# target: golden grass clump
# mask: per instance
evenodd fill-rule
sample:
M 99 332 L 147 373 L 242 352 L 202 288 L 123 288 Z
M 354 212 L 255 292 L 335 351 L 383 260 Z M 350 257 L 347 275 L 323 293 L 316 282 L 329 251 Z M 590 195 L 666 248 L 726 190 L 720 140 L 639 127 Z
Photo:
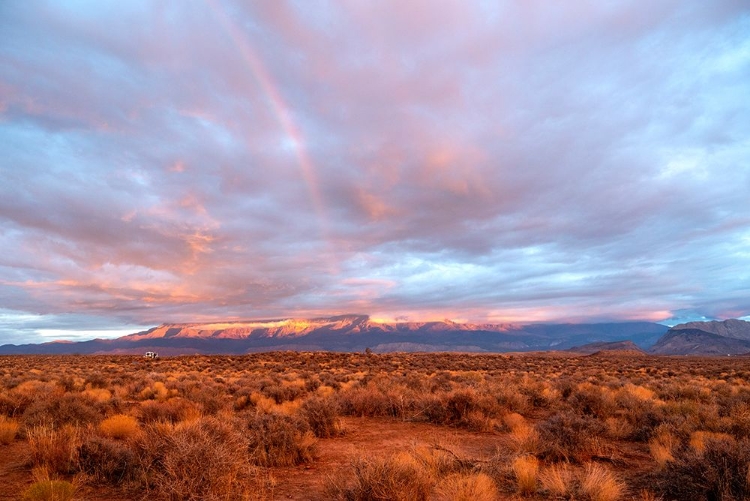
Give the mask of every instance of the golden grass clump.
M 517 457 L 512 464 L 512 469 L 516 479 L 518 492 L 524 495 L 529 495 L 536 492 L 539 463 L 536 457 L 529 455 Z
M 606 432 L 609 437 L 616 439 L 624 439 L 633 434 L 633 426 L 625 419 L 621 417 L 609 417 L 605 420 Z
M 424 468 L 432 474 L 436 478 L 440 478 L 462 470 L 466 464 L 466 460 L 462 459 L 454 452 L 448 446 L 436 443 L 430 446 L 420 445 L 413 446 L 410 452 L 414 458 L 420 462 Z
M 269 413 L 276 407 L 276 403 L 274 399 L 265 396 L 258 392 L 253 392 L 250 396 L 250 401 L 256 409 L 262 412 Z
M 45 468 L 36 468 L 33 472 L 35 481 L 23 492 L 22 501 L 69 501 L 74 499 L 76 487 L 73 483 L 64 480 L 52 479 Z
M 386 458 L 379 458 L 367 459 L 363 457 L 357 457 L 352 461 L 353 477 L 350 481 L 339 478 L 329 477 L 327 484 L 328 496 L 333 499 L 344 501 L 355 500 L 359 501 L 378 500 L 409 501 L 428 501 L 432 490 L 433 480 L 429 472 L 411 455 L 403 453 Z
M 625 493 L 625 485 L 610 471 L 601 465 L 593 463 L 586 463 L 581 482 L 581 492 L 585 495 L 592 501 L 616 501 L 622 499 Z
M 641 400 L 650 400 L 654 399 L 655 393 L 651 390 L 642 386 L 636 385 L 629 383 L 624 386 L 624 390 L 631 395 Z
M 102 435 L 109 438 L 122 440 L 134 438 L 139 432 L 140 428 L 137 420 L 132 416 L 121 414 L 117 414 L 103 420 L 99 425 L 99 430 Z
M 15 439 L 19 429 L 19 424 L 16 420 L 7 418 L 4 416 L 0 416 L 0 444 L 4 445 L 8 445 Z
M 109 401 L 112 397 L 112 393 L 108 390 L 103 388 L 91 388 L 85 390 L 82 395 L 84 395 L 92 400 L 97 402 L 102 403 Z
M 60 474 L 67 474 L 74 471 L 77 463 L 79 447 L 82 441 L 80 428 L 69 425 L 58 428 L 49 425 L 39 425 L 28 431 L 27 437 L 31 452 L 31 459 L 33 464 L 38 467 L 42 467 L 53 473 Z
M 539 476 L 543 489 L 551 494 L 555 496 L 568 496 L 572 492 L 574 479 L 573 474 L 570 468 L 567 464 L 561 464 L 557 463 L 542 470 Z
M 659 466 L 662 467 L 669 461 L 673 461 L 674 457 L 673 453 L 675 449 L 679 444 L 679 439 L 669 432 L 659 432 L 656 436 L 649 441 L 649 449 L 652 456 Z
M 440 481 L 437 486 L 436 491 L 439 501 L 493 501 L 497 499 L 497 489 L 492 479 L 487 475 L 482 473 L 457 474 L 449 475 Z
M 689 446 L 698 453 L 703 453 L 706 447 L 706 440 L 711 439 L 732 440 L 731 436 L 725 433 L 721 433 L 704 431 L 695 431 L 690 435 Z
M 526 425 L 526 419 L 521 415 L 512 411 L 511 413 L 505 414 L 502 418 L 503 423 L 507 428 L 508 430 L 512 431 L 516 429 Z
M 534 453 L 538 447 L 538 441 L 539 439 L 537 431 L 530 425 L 529 425 L 524 417 L 517 413 L 510 413 L 503 416 L 502 420 L 504 425 L 510 432 L 507 437 L 511 447 L 514 452 L 522 454 L 527 453 Z
M 139 395 L 142 400 L 154 400 L 163 401 L 167 399 L 170 395 L 170 391 L 166 387 L 163 382 L 157 381 L 150 386 L 142 390 Z M 170 396 L 175 396 L 177 392 L 173 392 L 175 393 Z

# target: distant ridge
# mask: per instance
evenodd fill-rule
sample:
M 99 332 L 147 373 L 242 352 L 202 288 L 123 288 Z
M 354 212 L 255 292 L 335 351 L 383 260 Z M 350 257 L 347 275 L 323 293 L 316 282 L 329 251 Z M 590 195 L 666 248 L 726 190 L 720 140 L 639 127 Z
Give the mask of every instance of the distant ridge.
M 572 347 L 566 351 L 584 354 L 599 354 L 604 352 L 624 354 L 630 355 L 635 354 L 644 355 L 646 353 L 630 340 L 623 340 L 625 341 L 602 342 L 598 342 L 586 344 L 587 345 Z
M 281 319 L 196 323 L 179 323 L 166 324 L 116 339 L 105 339 L 68 343 L 53 343 L 0 346 L 0 354 L 63 354 L 70 353 L 91 354 L 160 352 L 166 354 L 216 353 L 237 354 L 264 351 L 288 350 L 303 351 L 362 351 L 368 348 L 376 352 L 407 351 L 505 352 L 514 351 L 538 351 L 561 350 L 590 343 L 631 339 L 636 346 L 650 347 L 668 330 L 664 325 L 646 322 L 631 322 L 587 324 L 481 324 L 459 323 L 448 320 L 427 322 L 378 322 L 365 315 L 340 315 L 308 319 Z
M 693 322 L 685 323 L 674 326 L 671 330 L 684 330 L 695 329 L 725 337 L 750 341 L 750 322 L 737 319 L 730 319 L 722 321 L 715 321 Z
M 682 324 L 672 327 L 649 351 L 654 354 L 667 355 L 737 355 L 750 353 L 750 322 L 734 319 L 722 321 L 694 322 Z

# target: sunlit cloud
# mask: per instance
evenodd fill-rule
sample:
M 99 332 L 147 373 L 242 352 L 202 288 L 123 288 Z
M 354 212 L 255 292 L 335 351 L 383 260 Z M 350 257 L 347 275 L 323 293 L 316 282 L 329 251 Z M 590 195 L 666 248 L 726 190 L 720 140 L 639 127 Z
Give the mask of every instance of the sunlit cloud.
M 568 3 L 396 2 L 320 4 L 207 0 L 203 2 L 122 3 L 117 5 L 16 2 L 0 6 L 0 176 L 0 342 L 97 336 L 172 321 L 217 321 L 356 313 L 387 319 L 457 319 L 475 322 L 528 322 L 646 320 L 674 323 L 683 319 L 746 317 L 750 314 L 750 100 L 750 9 L 740 2 Z

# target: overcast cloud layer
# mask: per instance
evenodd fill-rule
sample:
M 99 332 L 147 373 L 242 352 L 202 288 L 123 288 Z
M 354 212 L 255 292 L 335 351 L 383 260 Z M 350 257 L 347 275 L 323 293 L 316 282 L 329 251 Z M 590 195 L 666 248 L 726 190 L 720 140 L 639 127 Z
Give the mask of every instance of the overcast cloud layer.
M 742 317 L 750 314 L 750 9 L 745 1 L 495 2 L 443 1 L 168 2 L 0 2 L 0 343 L 92 336 L 105 329 L 135 329 L 165 322 L 362 313 L 384 318 L 449 318 L 476 321 L 579 321 Z

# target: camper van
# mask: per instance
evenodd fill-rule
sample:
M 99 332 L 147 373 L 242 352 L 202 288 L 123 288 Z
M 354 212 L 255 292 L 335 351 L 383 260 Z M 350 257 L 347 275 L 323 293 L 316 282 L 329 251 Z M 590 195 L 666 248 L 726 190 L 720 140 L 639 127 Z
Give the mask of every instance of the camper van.
M 158 353 L 150 351 L 149 351 L 145 353 L 145 358 L 149 358 L 154 359 L 158 358 Z

